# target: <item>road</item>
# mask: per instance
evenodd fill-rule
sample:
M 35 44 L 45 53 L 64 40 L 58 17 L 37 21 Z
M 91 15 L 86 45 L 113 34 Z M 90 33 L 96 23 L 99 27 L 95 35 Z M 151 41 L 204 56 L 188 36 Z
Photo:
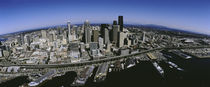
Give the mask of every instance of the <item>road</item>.
M 15 65 L 0 65 L 0 66 L 4 67 L 15 66 L 19 66 L 23 68 L 30 68 L 34 69 L 38 68 L 36 69 L 43 68 L 57 68 L 68 67 L 72 67 L 83 66 L 95 64 L 102 63 L 106 62 L 113 61 L 121 59 L 130 58 L 130 57 L 139 55 L 150 52 L 159 50 L 170 49 L 189 49 L 204 48 L 210 48 L 210 46 L 198 46 L 194 47 L 173 47 L 157 48 L 148 50 L 139 52 L 137 53 L 127 55 L 121 56 L 109 57 L 97 60 L 88 61 L 84 62 L 77 63 L 61 64 L 41 64 L 37 65 L 31 64 Z

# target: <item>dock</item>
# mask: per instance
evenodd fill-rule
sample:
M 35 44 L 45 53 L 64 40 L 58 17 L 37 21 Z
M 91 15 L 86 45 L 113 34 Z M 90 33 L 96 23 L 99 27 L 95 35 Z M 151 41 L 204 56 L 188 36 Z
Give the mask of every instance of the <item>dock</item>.
M 99 66 L 95 76 L 94 78 L 94 82 L 100 82 L 105 80 L 107 73 L 109 64 L 107 63 L 103 63 L 103 64 Z

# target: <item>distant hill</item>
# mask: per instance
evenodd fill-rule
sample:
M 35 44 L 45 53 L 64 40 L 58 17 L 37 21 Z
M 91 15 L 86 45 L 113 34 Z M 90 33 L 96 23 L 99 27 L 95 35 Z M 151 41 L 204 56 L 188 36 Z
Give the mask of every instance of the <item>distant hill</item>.
M 125 26 L 131 27 L 132 26 L 142 28 L 153 29 L 158 30 L 171 31 L 176 32 L 180 32 L 190 34 L 200 35 L 210 37 L 210 35 L 199 33 L 185 30 L 174 28 L 170 28 L 165 26 L 152 24 L 140 25 L 139 25 L 125 24 Z

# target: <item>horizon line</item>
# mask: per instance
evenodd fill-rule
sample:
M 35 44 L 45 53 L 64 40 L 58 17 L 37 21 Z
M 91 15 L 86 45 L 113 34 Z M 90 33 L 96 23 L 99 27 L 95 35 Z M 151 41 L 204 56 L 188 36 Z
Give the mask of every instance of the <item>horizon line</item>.
M 186 30 L 182 28 L 183 29 L 179 28 L 171 27 L 165 25 L 157 24 L 140 24 L 136 23 L 130 24 L 131 23 L 127 23 L 123 25 L 144 25 L 142 26 L 147 25 L 151 25 L 163 27 L 172 29 L 179 30 L 185 32 L 183 31 L 187 32 L 192 33 L 205 35 L 210 36 L 210 34 L 203 33 L 199 32 L 189 31 L 191 30 Z M 26 28 L 22 30 L 12 32 L 1 34 L 0 35 L 1 36 L 8 35 L 9 34 L 21 32 L 33 30 L 37 30 L 41 29 L 39 30 L 47 28 L 54 27 L 64 26 L 65 24 L 64 23 L 62 24 L 50 25 L 43 27 L 30 28 Z M 93 23 L 95 22 L 91 23 L 90 25 L 95 24 L 113 24 L 111 23 L 106 22 L 102 23 Z M 70 23 L 73 25 L 80 25 L 85 23 Z

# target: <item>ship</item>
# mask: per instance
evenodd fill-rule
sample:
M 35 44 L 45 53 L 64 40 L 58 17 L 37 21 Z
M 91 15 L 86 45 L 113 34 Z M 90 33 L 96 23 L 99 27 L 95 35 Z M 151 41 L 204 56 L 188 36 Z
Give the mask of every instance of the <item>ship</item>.
M 157 70 L 162 77 L 164 77 L 164 70 L 159 66 L 157 62 L 152 62 L 153 65 Z
M 166 62 L 171 66 L 168 67 L 173 68 L 175 68 L 180 71 L 184 71 L 184 69 L 183 69 L 179 67 L 177 67 L 179 66 L 174 63 L 170 61 Z
M 165 54 L 163 54 L 163 56 L 168 58 L 172 58 L 172 56 Z
M 50 78 L 56 73 L 56 70 L 52 70 L 48 72 L 34 81 L 33 81 L 29 83 L 28 82 L 28 86 L 32 87 L 40 85 L 40 83 L 41 83 Z
M 192 57 L 188 55 L 181 52 L 181 51 L 176 50 L 171 52 L 185 59 L 188 59 L 192 58 Z
M 125 64 L 126 68 L 130 68 L 136 65 L 135 60 L 136 59 L 128 59 Z

